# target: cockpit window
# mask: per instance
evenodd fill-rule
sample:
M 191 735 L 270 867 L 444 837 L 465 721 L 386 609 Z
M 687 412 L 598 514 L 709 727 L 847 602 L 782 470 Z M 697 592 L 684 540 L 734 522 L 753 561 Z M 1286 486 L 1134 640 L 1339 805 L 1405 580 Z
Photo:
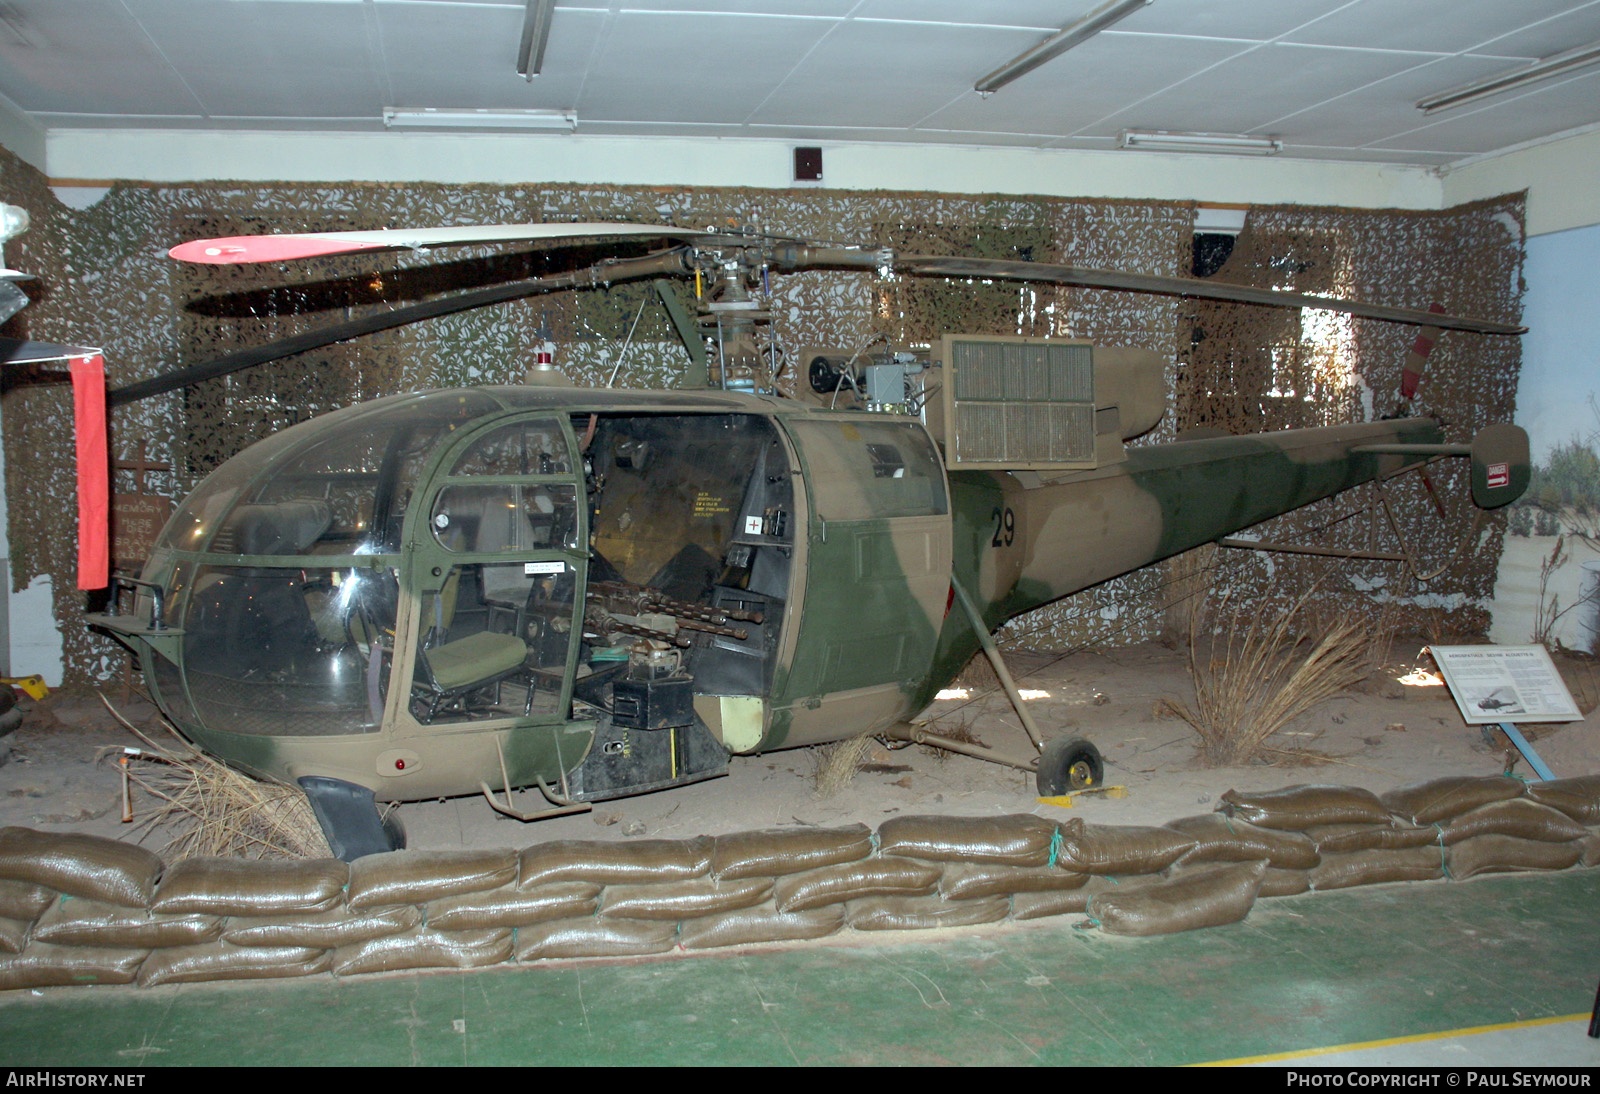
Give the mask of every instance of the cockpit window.
M 818 420 L 793 422 L 789 425 L 810 466 L 810 486 L 819 517 L 829 521 L 858 520 L 944 514 L 948 508 L 942 467 L 936 450 L 918 423 L 881 420 Z
M 575 487 L 561 484 L 514 484 L 492 485 L 457 484 L 441 489 L 430 516 L 430 526 L 438 544 L 455 553 L 498 553 L 577 548 L 578 526 Z
M 453 476 L 521 476 L 571 473 L 571 460 L 564 437 L 556 424 L 548 421 L 516 422 L 490 432 L 467 448 L 448 473 Z

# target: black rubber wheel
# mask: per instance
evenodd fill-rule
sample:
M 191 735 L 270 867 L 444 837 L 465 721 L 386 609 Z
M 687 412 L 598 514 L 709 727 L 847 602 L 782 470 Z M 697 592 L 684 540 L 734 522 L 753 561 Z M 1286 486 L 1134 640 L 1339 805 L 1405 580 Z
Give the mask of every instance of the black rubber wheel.
M 1036 772 L 1037 791 L 1040 797 L 1057 797 L 1072 791 L 1100 787 L 1104 777 L 1104 761 L 1097 748 L 1087 740 L 1080 738 L 1058 738 L 1047 743 L 1041 753 Z
M 24 717 L 24 712 L 18 707 L 15 692 L 8 686 L 0 684 L 0 736 L 7 735 L 19 727 Z
M 393 850 L 404 850 L 407 846 L 407 835 L 403 822 L 394 811 L 390 810 L 381 817 L 380 825 Z

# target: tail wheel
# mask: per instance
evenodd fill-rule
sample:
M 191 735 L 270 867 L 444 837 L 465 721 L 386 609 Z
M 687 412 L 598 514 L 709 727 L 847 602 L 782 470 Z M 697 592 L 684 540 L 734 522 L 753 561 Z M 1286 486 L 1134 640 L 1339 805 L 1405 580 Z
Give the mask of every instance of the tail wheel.
M 1047 743 L 1041 753 L 1036 770 L 1036 782 L 1040 797 L 1055 797 L 1074 791 L 1100 787 L 1104 778 L 1104 761 L 1098 749 L 1090 742 L 1081 738 L 1058 738 Z

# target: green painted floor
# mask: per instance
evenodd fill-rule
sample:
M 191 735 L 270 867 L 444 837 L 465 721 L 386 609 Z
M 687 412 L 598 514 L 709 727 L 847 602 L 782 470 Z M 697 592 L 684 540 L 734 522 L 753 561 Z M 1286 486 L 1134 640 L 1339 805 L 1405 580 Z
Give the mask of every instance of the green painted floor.
M 1231 1059 L 1590 1012 L 1600 970 L 1600 869 L 1336 892 L 1260 902 L 1244 924 L 1153 939 L 1123 940 L 1072 929 L 1072 918 L 996 930 L 874 937 L 774 951 L 688 956 L 625 964 L 590 964 L 342 980 L 329 979 L 135 989 L 81 988 L 12 993 L 0 1000 L 0 1065 L 45 1065 L 566 1064 L 570 1065 L 783 1064 L 1179 1064 Z

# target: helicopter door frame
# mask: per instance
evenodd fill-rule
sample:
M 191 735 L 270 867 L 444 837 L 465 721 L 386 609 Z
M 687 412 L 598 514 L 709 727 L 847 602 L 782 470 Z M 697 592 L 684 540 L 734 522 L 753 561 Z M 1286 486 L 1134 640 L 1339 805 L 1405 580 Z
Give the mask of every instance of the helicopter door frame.
M 401 548 L 402 587 L 382 732 L 397 741 L 446 734 L 480 733 L 570 725 L 571 697 L 580 645 L 587 582 L 589 519 L 581 452 L 567 415 L 559 410 L 520 408 L 482 419 L 438 450 L 425 467 L 405 515 Z M 418 662 L 427 657 L 423 642 L 456 654 L 450 667 L 459 673 L 461 661 L 483 663 L 486 671 L 510 655 L 484 636 L 511 634 L 502 620 L 462 638 L 443 641 L 454 620 L 444 618 L 442 603 L 454 599 L 453 617 L 473 612 L 509 615 L 525 644 L 530 623 L 523 615 L 524 604 L 489 600 L 485 572 L 490 568 L 525 575 L 528 603 L 535 583 L 556 584 L 565 576 L 571 579 L 571 613 L 561 657 L 561 681 L 553 696 L 553 710 L 533 711 L 534 671 L 520 664 L 510 668 L 508 679 L 525 671 L 528 695 L 523 713 L 474 718 L 469 712 L 438 712 L 418 718 Z M 512 542 L 493 545 L 465 522 L 436 524 L 443 498 L 454 490 L 469 507 L 478 502 L 480 530 L 497 494 L 517 502 L 554 498 L 558 520 L 562 494 L 570 498 L 569 525 L 552 535 L 560 541 L 542 545 Z M 477 471 L 463 470 L 463 464 L 495 433 L 519 426 L 540 426 L 560 441 L 567 454 L 566 468 L 505 474 L 494 473 L 493 458 L 477 453 Z M 447 670 L 429 665 L 422 672 L 423 679 L 448 690 Z M 466 591 L 477 598 L 469 610 L 459 603 L 469 572 L 476 580 Z M 581 760 L 583 749 L 562 760 L 567 768 Z M 453 534 L 459 550 L 449 546 Z M 459 583 L 447 592 L 452 577 Z

